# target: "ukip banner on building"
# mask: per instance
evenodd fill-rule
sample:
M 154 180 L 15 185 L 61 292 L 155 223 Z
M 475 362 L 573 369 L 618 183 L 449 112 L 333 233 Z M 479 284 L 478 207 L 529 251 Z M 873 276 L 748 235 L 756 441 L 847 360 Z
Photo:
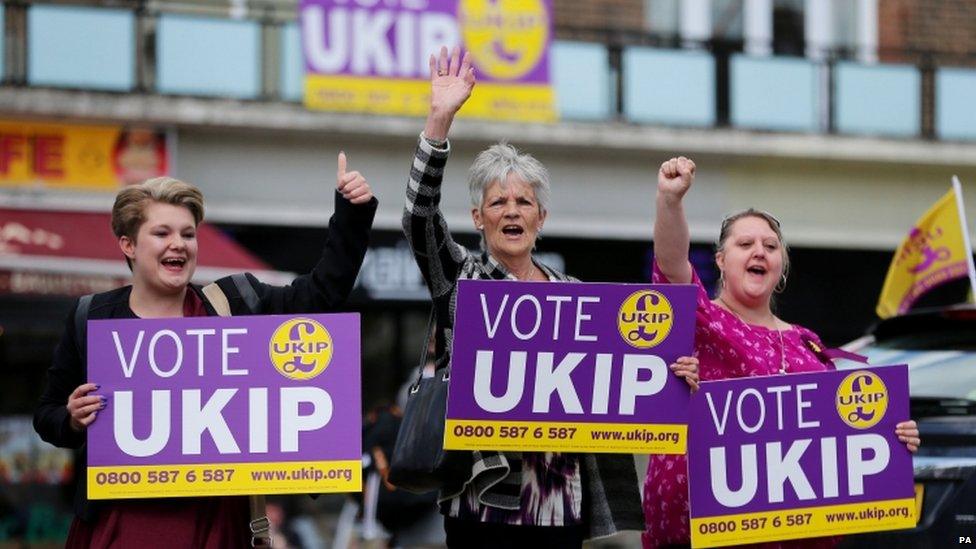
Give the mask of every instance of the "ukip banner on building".
M 107 397 L 107 405 L 88 430 L 88 499 L 140 498 L 190 496 L 344 492 L 361 491 L 360 331 L 358 314 L 203 317 L 172 319 L 91 321 L 88 325 L 88 381 L 101 385 L 96 393 Z
M 688 456 L 692 546 L 710 547 L 915 527 L 916 511 L 911 454 L 895 435 L 895 424 L 909 419 L 909 396 L 907 366 L 902 365 L 858 370 L 746 378 L 703 383 L 691 403 Z
M 695 315 L 695 288 L 689 285 L 673 285 L 492 281 L 461 280 L 458 287 L 444 448 L 462 450 L 503 450 L 627 453 L 685 453 L 689 387 L 668 368 L 678 357 L 692 355 Z
M 549 77 L 549 56 L 552 33 L 551 0 L 396 0 L 389 2 L 358 0 L 302 0 L 300 5 L 301 37 L 305 66 L 304 103 L 309 109 L 394 115 L 425 116 L 429 108 L 430 93 L 429 55 L 438 53 L 442 46 L 458 46 L 471 53 L 478 81 L 477 89 L 458 115 L 488 119 L 530 122 L 547 122 L 556 120 L 555 100 Z
M 38 189 L 63 189 L 114 192 L 124 185 L 163 175 L 169 170 L 166 137 L 164 133 L 153 129 L 103 125 L 72 125 L 55 123 L 0 120 L 0 187 L 12 187 Z

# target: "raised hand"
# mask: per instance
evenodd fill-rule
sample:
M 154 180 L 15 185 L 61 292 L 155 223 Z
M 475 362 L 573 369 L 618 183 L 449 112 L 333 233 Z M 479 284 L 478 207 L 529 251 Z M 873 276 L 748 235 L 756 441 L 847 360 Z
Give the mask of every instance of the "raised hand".
M 105 407 L 107 403 L 107 399 L 103 396 L 89 394 L 100 387 L 91 383 L 86 383 L 76 388 L 69 396 L 66 407 L 70 416 L 70 425 L 72 429 L 78 432 L 85 431 L 92 422 L 94 422 L 97 416 L 97 412 Z
M 357 171 L 347 172 L 347 160 L 344 152 L 340 152 L 338 156 L 337 183 L 337 188 L 344 198 L 354 204 L 363 204 L 370 201 L 373 196 L 369 185 L 364 177 Z
M 693 183 L 696 169 L 695 163 L 691 160 L 682 156 L 663 162 L 658 173 L 658 192 L 668 197 L 680 200 L 685 194 Z
M 440 140 L 445 140 L 454 116 L 470 96 L 475 83 L 474 69 L 470 61 L 470 52 L 466 52 L 462 59 L 460 47 L 455 46 L 448 56 L 447 47 L 442 47 L 438 56 L 431 55 L 429 61 L 431 84 L 431 104 L 425 133 L 427 137 Z

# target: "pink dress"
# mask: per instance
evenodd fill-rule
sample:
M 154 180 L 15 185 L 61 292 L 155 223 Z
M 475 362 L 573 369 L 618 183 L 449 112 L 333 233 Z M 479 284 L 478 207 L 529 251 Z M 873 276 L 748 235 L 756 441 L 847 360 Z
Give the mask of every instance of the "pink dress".
M 692 283 L 698 286 L 696 316 L 695 355 L 699 360 L 699 374 L 702 381 L 778 374 L 781 366 L 781 356 L 786 355 L 786 373 L 825 371 L 828 367 L 809 349 L 811 344 L 824 348 L 819 337 L 808 329 L 795 325 L 782 333 L 782 353 L 779 334 L 774 330 L 747 324 L 725 309 L 712 303 L 697 274 L 693 270 Z M 643 504 L 647 529 L 642 535 L 643 546 L 648 549 L 669 544 L 690 544 L 687 459 L 682 455 L 651 455 L 644 487 Z M 767 544 L 762 547 L 831 547 L 836 544 L 837 538 L 819 538 L 774 544 Z M 655 262 L 653 266 L 653 283 L 669 283 Z

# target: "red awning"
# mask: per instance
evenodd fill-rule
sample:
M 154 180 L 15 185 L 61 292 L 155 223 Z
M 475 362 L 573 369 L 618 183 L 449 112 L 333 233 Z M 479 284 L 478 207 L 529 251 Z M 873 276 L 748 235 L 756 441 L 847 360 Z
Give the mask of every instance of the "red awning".
M 110 289 L 129 282 L 130 273 L 110 225 L 110 214 L 70 211 L 49 211 L 0 208 L 0 293 L 79 295 Z M 294 278 L 294 274 L 271 270 L 269 266 L 215 228 L 203 223 L 197 231 L 200 252 L 194 282 L 207 283 L 228 274 L 245 271 L 254 273 L 259 279 L 272 284 L 286 284 Z

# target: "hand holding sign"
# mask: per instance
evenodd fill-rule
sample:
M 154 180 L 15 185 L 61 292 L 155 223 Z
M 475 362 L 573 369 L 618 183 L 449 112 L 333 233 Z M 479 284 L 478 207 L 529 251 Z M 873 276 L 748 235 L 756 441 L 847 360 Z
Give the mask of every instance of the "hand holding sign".
M 370 201 L 373 196 L 369 185 L 364 177 L 358 171 L 346 172 L 347 160 L 344 152 L 340 152 L 338 156 L 337 188 L 344 198 L 355 204 L 363 204 Z
M 104 408 L 106 404 L 106 398 L 103 396 L 90 394 L 100 387 L 92 383 L 86 383 L 76 388 L 70 395 L 66 406 L 70 416 L 70 425 L 72 429 L 78 432 L 85 431 L 90 424 L 95 421 L 98 411 Z
M 901 442 L 905 443 L 908 450 L 913 453 L 916 453 L 921 443 L 920 436 L 917 426 L 917 424 L 914 420 L 910 420 L 896 424 L 896 434 Z
M 696 357 L 683 356 L 676 359 L 669 367 L 676 376 L 684 379 L 689 386 L 693 394 L 699 389 L 699 379 L 698 368 L 699 362 Z
M 459 47 L 454 47 L 449 58 L 447 47 L 442 47 L 438 56 L 431 55 L 429 61 L 431 84 L 431 102 L 430 111 L 424 132 L 427 137 L 439 140 L 446 139 L 454 116 L 460 109 L 470 96 L 475 83 L 474 69 L 471 65 L 470 50 L 461 59 Z
M 689 189 L 694 180 L 696 168 L 695 163 L 691 160 L 682 156 L 676 158 L 672 158 L 662 164 L 658 173 L 658 189 L 660 193 L 680 200 Z

